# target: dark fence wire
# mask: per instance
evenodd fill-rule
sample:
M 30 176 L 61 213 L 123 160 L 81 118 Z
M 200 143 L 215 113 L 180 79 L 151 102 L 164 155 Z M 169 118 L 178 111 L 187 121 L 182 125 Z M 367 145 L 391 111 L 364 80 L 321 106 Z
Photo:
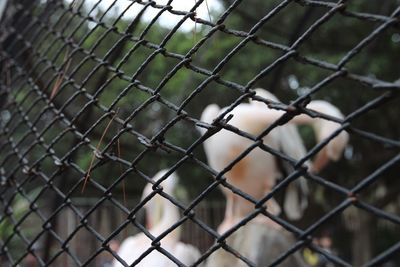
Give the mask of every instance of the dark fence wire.
M 346 10 L 347 1 L 281 1 L 247 32 L 226 27 L 225 22 L 243 1 L 232 1 L 217 19 L 209 20 L 196 17 L 196 9 L 206 2 L 198 0 L 189 12 L 175 10 L 171 5 L 158 4 L 154 1 L 133 1 L 110 22 L 105 18 L 118 1 L 114 1 L 101 16 L 93 14 L 102 1 L 97 1 L 91 9 L 84 11 L 84 1 L 75 1 L 68 4 L 61 1 L 9 1 L 1 23 L 1 109 L 10 113 L 2 113 L 1 142 L 1 189 L 0 198 L 2 213 L 0 224 L 11 224 L 12 231 L 1 240 L 1 258 L 9 266 L 17 266 L 30 254 L 34 256 L 40 266 L 51 266 L 62 255 L 67 255 L 76 266 L 88 266 L 103 252 L 107 252 L 117 259 L 122 260 L 107 244 L 131 224 L 152 239 L 152 245 L 134 264 L 156 249 L 179 266 L 185 266 L 159 243 L 163 237 L 186 222 L 192 222 L 216 241 L 206 249 L 194 265 L 202 264 L 212 253 L 221 248 L 239 258 L 249 266 L 257 266 L 226 243 L 226 239 L 259 214 L 263 214 L 293 234 L 297 241 L 284 253 L 272 261 L 271 266 L 277 266 L 297 251 L 307 246 L 338 266 L 353 266 L 345 260 L 311 242 L 316 230 L 349 207 L 354 206 L 371 214 L 400 225 L 400 217 L 358 199 L 358 195 L 390 169 L 400 163 L 399 141 L 355 127 L 352 122 L 372 110 L 398 99 L 399 82 L 387 81 L 351 72 L 345 67 L 381 34 L 391 29 L 399 28 L 400 6 L 393 10 L 389 16 Z M 308 172 L 304 164 L 344 129 L 351 134 L 383 145 L 396 151 L 396 155 L 350 189 Z M 263 204 L 300 176 L 343 195 L 342 201 L 337 206 L 303 230 L 286 220 L 268 213 Z M 257 200 L 227 182 L 223 175 L 247 154 L 257 147 L 280 158 L 294 167 L 294 171 L 281 181 L 262 200 Z M 136 217 L 148 198 L 131 209 L 112 192 L 132 173 L 155 185 L 153 194 L 160 194 L 176 205 L 182 212 L 181 219 L 160 236 L 152 236 Z M 261 139 L 275 128 L 302 113 L 340 123 L 341 127 L 327 139 L 309 151 L 306 157 L 298 161 L 264 144 Z M 330 21 L 334 15 L 357 20 L 375 22 L 378 26 L 350 50 L 335 64 L 302 54 L 300 49 L 320 27 Z M 299 97 L 289 105 L 269 101 L 256 96 L 251 89 L 262 79 L 277 69 L 285 66 L 290 59 L 329 72 L 328 76 L 313 86 L 308 93 Z M 309 98 L 338 79 L 346 79 L 376 90 L 380 94 L 340 120 L 306 109 Z M 255 210 L 229 231 L 220 236 L 212 226 L 196 216 L 195 208 L 216 188 L 221 185 L 253 203 Z M 224 128 L 251 140 L 253 144 L 221 172 L 216 172 L 194 153 L 207 138 Z M 292 33 L 290 45 L 269 41 L 257 35 L 261 28 L 288 6 L 294 4 L 313 10 L 317 8 L 327 10 L 302 33 L 305 22 Z M 259 136 L 253 136 L 231 126 L 223 116 L 249 98 L 266 103 L 271 108 L 283 110 L 287 112 Z M 245 85 L 224 79 L 220 72 L 241 49 L 249 44 L 282 52 L 278 58 L 259 72 Z M 187 205 L 165 193 L 159 185 L 172 172 L 189 163 L 214 177 L 213 181 Z M 211 82 L 241 94 L 211 126 L 185 110 Z M 215 67 L 208 69 L 197 64 L 192 60 L 211 37 L 218 33 L 234 36 L 241 40 Z M 161 94 L 166 85 L 182 68 L 206 78 L 185 98 L 177 104 Z M 134 120 L 155 103 L 159 103 L 175 115 L 150 137 L 135 129 Z M 203 26 L 209 29 L 185 55 L 169 51 L 166 47 L 185 21 L 191 21 L 199 27 Z M 105 236 L 91 224 L 89 219 L 106 202 L 126 215 L 126 220 Z M 177 156 L 167 175 L 155 183 L 138 167 L 148 154 L 157 153 L 158 157 L 167 156 L 163 151 Z M 208 132 L 185 148 L 168 141 L 164 136 L 181 122 L 206 128 Z M 141 82 L 140 76 L 157 56 L 173 59 L 179 62 L 166 73 L 154 89 Z M 147 34 L 166 11 L 182 18 L 158 44 L 145 39 Z M 98 241 L 96 250 L 85 258 L 78 257 L 76 252 L 69 244 L 84 228 Z M 102 193 L 88 210 L 81 211 L 72 198 L 81 191 L 85 179 L 95 192 Z M 118 104 L 134 89 L 149 96 L 125 118 L 121 117 Z M 123 166 L 121 173 L 110 184 L 104 185 L 89 174 L 109 163 Z M 141 143 L 141 150 L 133 147 L 131 151 L 136 157 L 129 160 L 112 151 L 124 134 L 135 137 Z M 66 238 L 60 235 L 61 224 L 57 219 L 65 209 L 73 212 L 79 222 Z M 115 98 L 108 107 L 98 100 L 116 78 L 128 84 Z M 133 74 L 124 73 L 123 68 L 129 62 L 131 55 L 143 47 L 152 51 Z M 400 241 L 369 261 L 365 266 L 379 266 L 400 251 Z M 117 26 L 131 5 L 141 5 L 142 9 L 123 32 Z M 94 153 L 93 165 L 84 170 L 76 161 L 81 149 Z M 29 238 L 23 231 L 29 217 L 37 217 L 42 229 Z M 117 41 L 102 57 L 95 52 L 111 34 L 117 36 Z M 28 202 L 29 206 L 22 216 L 14 214 L 13 203 L 18 196 Z M 147 9 L 158 9 L 158 13 L 137 35 L 136 33 Z M 77 41 L 74 36 L 87 21 L 96 25 Z M 11 244 L 14 238 L 22 242 L 23 253 L 15 257 Z M 94 35 L 97 29 L 104 29 L 91 49 L 84 46 L 85 42 Z M 94 68 L 81 80 L 75 78 L 90 61 Z M 56 147 L 66 140 L 70 136 L 66 154 L 61 156 Z M 41 186 L 33 198 L 28 194 L 33 180 Z M 48 143 L 44 137 L 53 127 L 59 130 Z M 48 207 L 44 208 L 38 203 L 49 192 Z M 105 124 L 118 126 L 111 134 L 103 130 Z M 58 95 L 69 88 L 75 90 L 61 100 Z M 97 80 L 93 87 L 86 88 L 95 76 Z M 45 170 L 40 167 L 46 163 L 52 167 Z M 34 248 L 40 240 L 44 248 Z M 72 113 L 70 106 L 80 104 Z M 56 243 L 60 249 L 53 249 Z

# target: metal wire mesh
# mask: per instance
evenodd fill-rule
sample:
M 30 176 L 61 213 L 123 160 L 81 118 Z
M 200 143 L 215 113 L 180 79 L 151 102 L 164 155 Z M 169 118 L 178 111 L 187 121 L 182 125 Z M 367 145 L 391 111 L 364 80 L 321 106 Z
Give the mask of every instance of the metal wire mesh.
M 1 102 L 1 164 L 0 225 L 2 266 L 28 265 L 28 258 L 38 266 L 98 266 L 103 258 L 110 257 L 129 267 L 110 245 L 114 241 L 142 231 L 152 243 L 132 266 L 159 251 L 177 266 L 186 266 L 163 246 L 163 238 L 183 226 L 183 239 L 200 249 L 201 253 L 192 266 L 204 265 L 210 256 L 222 250 L 235 257 L 245 266 L 259 266 L 254 261 L 230 245 L 228 239 L 260 214 L 279 224 L 285 233 L 293 236 L 293 243 L 269 261 L 268 266 L 280 266 L 291 257 L 308 249 L 335 266 L 381 266 L 385 263 L 398 264 L 400 247 L 398 205 L 399 182 L 397 178 L 400 167 L 398 114 L 399 23 L 400 6 L 397 0 L 373 5 L 370 11 L 359 1 L 292 0 L 282 1 L 220 1 L 218 11 L 212 11 L 217 2 L 193 1 L 187 11 L 170 1 L 31 1 L 17 0 L 8 2 L 1 21 Z M 341 126 L 322 142 L 312 145 L 304 158 L 296 160 L 264 144 L 262 139 L 275 128 L 287 123 L 300 114 L 338 122 Z M 293 168 L 261 199 L 255 199 L 230 183 L 224 175 L 257 147 Z M 256 137 L 233 127 L 224 115 L 249 99 L 265 103 L 270 109 L 286 111 L 283 116 Z M 252 140 L 252 145 L 220 172 L 209 166 L 203 152 L 202 143 L 223 129 Z M 286 187 L 301 176 L 306 177 L 312 189 L 309 208 L 299 222 L 291 221 L 284 215 L 274 215 L 264 206 L 268 199 L 282 196 Z M 160 235 L 154 237 L 143 224 L 140 213 L 148 200 L 159 193 L 180 209 L 181 218 Z M 318 175 L 310 172 L 305 163 L 343 131 L 349 132 L 351 139 L 346 158 Z M 225 212 L 219 186 L 254 204 L 254 210 L 222 235 L 216 229 Z M 342 120 L 308 109 L 306 104 L 317 97 L 327 99 L 339 106 L 346 115 Z M 183 200 L 164 192 L 160 184 L 176 171 L 181 177 L 181 182 L 189 195 Z M 229 107 L 211 124 L 199 120 L 201 111 L 211 102 Z M 314 241 L 327 228 L 332 230 L 337 252 L 326 250 Z M 267 88 L 285 101 L 279 103 L 255 96 L 254 87 Z M 153 184 L 153 194 L 142 200 L 138 199 L 145 183 Z M 370 246 L 366 258 L 357 254 L 357 245 L 365 241 Z M 169 170 L 158 182 L 150 178 L 162 168 Z M 211 14 L 202 16 L 196 11 L 210 4 Z M 206 134 L 200 136 L 195 127 L 206 129 Z M 309 85 L 299 87 L 296 75 L 304 77 L 300 83 Z M 360 32 L 353 32 L 353 22 Z

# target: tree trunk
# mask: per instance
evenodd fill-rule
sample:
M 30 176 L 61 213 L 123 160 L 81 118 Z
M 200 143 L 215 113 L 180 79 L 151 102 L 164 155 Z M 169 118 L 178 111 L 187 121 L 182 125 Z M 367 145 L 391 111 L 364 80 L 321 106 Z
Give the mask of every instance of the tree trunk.
M 358 210 L 359 224 L 358 229 L 355 229 L 353 233 L 352 246 L 352 250 L 353 266 L 361 266 L 371 259 L 372 250 L 371 239 L 371 225 L 372 221 L 368 214 L 362 211 Z

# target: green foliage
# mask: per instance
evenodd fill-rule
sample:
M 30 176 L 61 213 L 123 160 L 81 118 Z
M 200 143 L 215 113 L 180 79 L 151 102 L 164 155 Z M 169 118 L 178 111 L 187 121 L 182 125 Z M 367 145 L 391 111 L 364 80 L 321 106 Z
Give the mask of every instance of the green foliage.
M 18 221 L 28 210 L 29 206 L 29 202 L 19 194 L 17 194 L 14 199 L 13 203 L 14 203 L 11 207 L 12 212 L 14 220 Z M 0 238 L 3 240 L 8 237 L 13 233 L 13 230 L 14 226 L 10 218 L 8 216 L 4 218 L 0 224 Z
M 39 229 L 35 224 L 37 224 L 33 217 L 29 216 L 30 210 L 30 205 L 39 192 L 39 190 L 34 190 L 25 196 L 19 193 L 14 196 L 10 202 L 8 213 L 8 215 L 2 215 L 0 226 L 0 239 L 3 243 L 7 240 L 8 244 L 7 246 L 11 254 L 15 257 L 22 255 L 25 251 L 25 245 L 23 241 L 20 237 L 21 234 L 26 238 L 31 238 L 36 235 Z M 19 235 L 15 234 L 17 228 L 19 232 Z

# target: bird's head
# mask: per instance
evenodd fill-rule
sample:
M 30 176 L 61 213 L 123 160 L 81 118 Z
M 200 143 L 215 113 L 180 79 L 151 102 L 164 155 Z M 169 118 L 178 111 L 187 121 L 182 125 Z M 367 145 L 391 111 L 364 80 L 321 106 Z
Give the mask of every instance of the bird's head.
M 219 115 L 220 111 L 220 107 L 216 104 L 211 104 L 207 106 L 202 113 L 201 116 L 200 120 L 203 122 L 210 124 L 214 121 L 215 118 Z M 203 127 L 199 127 L 199 125 L 197 128 L 200 133 L 203 134 L 207 131 L 207 129 Z
M 344 131 L 340 131 L 342 132 L 338 135 L 327 144 L 326 149 L 327 155 L 330 160 L 337 161 L 341 156 L 349 140 L 349 134 Z M 313 125 L 316 132 L 317 138 L 320 143 L 323 139 L 327 138 L 341 126 L 341 124 L 327 120 L 323 119 L 315 119 Z M 308 108 L 313 109 L 319 112 L 329 116 L 334 117 L 338 119 L 343 120 L 344 116 L 339 109 L 330 103 L 326 101 L 320 100 L 315 100 L 309 103 Z
M 274 95 L 268 91 L 264 89 L 260 88 L 257 88 L 253 90 L 256 94 L 255 95 L 263 98 L 267 100 L 270 100 L 276 102 L 280 102 L 278 98 Z M 253 104 L 263 104 L 263 103 L 258 101 L 250 100 L 250 103 Z

